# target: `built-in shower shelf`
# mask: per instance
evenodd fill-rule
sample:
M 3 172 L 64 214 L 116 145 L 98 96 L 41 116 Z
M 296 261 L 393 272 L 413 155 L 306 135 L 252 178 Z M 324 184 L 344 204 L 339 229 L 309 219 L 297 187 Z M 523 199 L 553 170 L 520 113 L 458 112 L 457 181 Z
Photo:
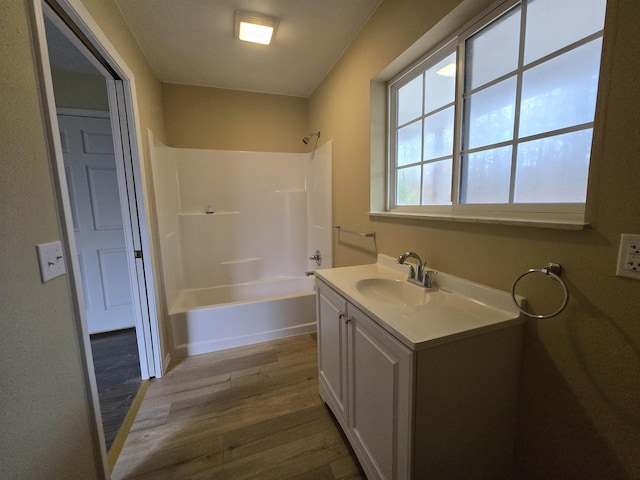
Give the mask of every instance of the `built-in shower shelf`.
M 304 189 L 297 189 L 291 188 L 293 189 L 283 189 L 273 191 L 276 193 L 306 193 L 306 190 Z
M 198 212 L 188 213 L 178 213 L 178 216 L 209 216 L 213 217 L 217 216 L 228 215 L 240 214 L 240 212 L 238 211 L 216 211 L 213 213 Z
M 247 263 L 256 262 L 261 260 L 261 258 L 255 257 L 248 257 L 250 258 L 245 258 L 229 260 L 220 263 L 222 265 L 242 264 Z

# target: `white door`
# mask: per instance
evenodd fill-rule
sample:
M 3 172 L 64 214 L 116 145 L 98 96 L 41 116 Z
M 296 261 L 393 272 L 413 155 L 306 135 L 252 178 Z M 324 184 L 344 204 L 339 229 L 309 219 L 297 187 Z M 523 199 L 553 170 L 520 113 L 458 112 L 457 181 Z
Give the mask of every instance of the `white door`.
M 106 113 L 104 118 L 81 116 L 58 115 L 62 147 L 75 233 L 77 251 L 84 289 L 88 329 L 90 334 L 134 327 L 135 323 L 125 243 L 111 126 L 109 117 Z

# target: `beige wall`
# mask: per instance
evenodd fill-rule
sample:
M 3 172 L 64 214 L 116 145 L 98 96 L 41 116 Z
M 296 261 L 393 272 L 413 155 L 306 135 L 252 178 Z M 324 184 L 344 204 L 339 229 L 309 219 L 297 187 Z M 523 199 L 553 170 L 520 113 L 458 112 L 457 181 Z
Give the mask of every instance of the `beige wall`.
M 134 38 L 114 0 L 80 0 L 95 21 L 135 76 L 137 101 L 139 110 L 139 119 L 143 135 L 142 140 L 145 152 L 145 166 L 148 166 L 146 128 L 151 129 L 158 140 L 164 141 L 165 137 L 163 112 L 161 100 L 161 85 L 140 49 L 136 39 Z
M 508 291 L 514 278 L 529 268 L 540 268 L 550 261 L 560 262 L 572 297 L 566 312 L 550 320 L 528 322 L 525 343 L 515 474 L 516 479 L 565 478 L 640 478 L 640 281 L 615 277 L 619 233 L 640 233 L 640 207 L 637 184 L 640 174 L 640 106 L 636 97 L 640 86 L 640 44 L 636 38 L 640 15 L 637 0 L 609 0 L 602 84 L 606 98 L 598 114 L 593 160 L 595 181 L 589 188 L 589 198 L 592 203 L 592 227 L 584 232 L 419 220 L 375 220 L 369 217 L 370 80 L 457 5 L 458 0 L 385 0 L 310 100 L 310 128 L 323 130 L 323 139 L 334 138 L 334 223 L 359 231 L 377 231 L 379 252 L 396 256 L 406 250 L 416 251 L 435 268 Z M 334 245 L 335 263 L 340 266 L 374 261 L 373 245 L 366 239 L 346 239 Z M 536 288 L 528 294 L 540 294 Z
M 109 111 L 106 81 L 103 76 L 63 71 L 53 71 L 52 76 L 56 105 L 57 107 Z
M 60 277 L 45 284 L 41 284 L 35 248 L 36 243 L 49 242 L 60 238 L 55 207 L 29 31 L 28 18 L 23 2 L 3 2 L 0 8 L 0 63 L 4 67 L 0 79 L 0 103 L 2 110 L 0 117 L 0 284 L 0 360 L 2 367 L 0 378 L 0 478 L 54 478 L 89 479 L 98 477 L 96 455 L 92 447 L 91 426 L 77 332 L 69 300 L 66 277 Z
M 0 360 L 2 364 L 0 379 L 0 452 L 0 478 L 52 478 L 87 479 L 100 478 L 98 454 L 93 450 L 92 427 L 77 330 L 70 303 L 66 277 L 60 277 L 45 284 L 41 284 L 34 245 L 60 239 L 52 183 L 30 27 L 28 1 L 0 2 L 0 64 L 4 67 L 0 79 L 0 236 L 0 267 L 3 273 L 0 277 Z M 110 1 L 83 0 L 92 15 L 135 75 L 141 129 L 152 128 L 158 138 L 164 138 L 160 85 L 150 69 L 114 3 Z
M 309 134 L 307 101 L 305 98 L 172 84 L 166 84 L 162 85 L 167 144 L 172 147 L 209 149 L 300 153 L 308 151 L 309 147 L 303 144 L 302 139 Z

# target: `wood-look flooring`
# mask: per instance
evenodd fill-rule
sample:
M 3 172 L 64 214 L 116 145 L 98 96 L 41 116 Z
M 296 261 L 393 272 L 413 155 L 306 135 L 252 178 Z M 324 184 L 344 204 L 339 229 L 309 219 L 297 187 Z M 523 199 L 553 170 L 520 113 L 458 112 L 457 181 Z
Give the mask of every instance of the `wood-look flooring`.
M 366 479 L 339 428 L 318 394 L 316 336 L 309 334 L 172 361 L 168 373 L 162 378 L 152 381 L 112 474 L 112 479 L 162 479 L 307 480 Z
M 107 449 L 110 448 L 124 420 L 141 384 L 141 377 L 135 328 L 116 331 L 94 335 L 90 336 L 91 346 L 99 398 L 103 427 Z

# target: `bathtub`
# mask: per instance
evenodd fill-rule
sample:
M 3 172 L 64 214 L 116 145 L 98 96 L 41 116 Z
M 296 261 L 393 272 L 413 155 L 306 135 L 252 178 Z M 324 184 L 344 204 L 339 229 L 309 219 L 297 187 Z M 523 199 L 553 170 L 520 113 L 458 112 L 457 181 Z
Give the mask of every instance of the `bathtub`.
M 278 338 L 312 332 L 316 330 L 314 277 L 278 277 L 251 283 L 196 289 L 182 290 L 170 310 L 170 328 L 173 346 L 172 354 L 177 357 L 188 356 L 257 343 Z

